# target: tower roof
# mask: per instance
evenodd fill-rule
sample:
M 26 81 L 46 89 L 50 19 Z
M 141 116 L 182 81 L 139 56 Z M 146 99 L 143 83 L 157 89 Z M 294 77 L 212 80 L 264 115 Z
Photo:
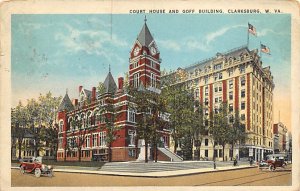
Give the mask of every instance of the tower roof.
M 116 84 L 112 75 L 110 71 L 109 72 L 104 82 L 105 92 L 106 93 L 115 93 L 115 92 L 117 88 Z
M 143 47 L 144 46 L 149 46 L 149 45 L 153 40 L 153 38 L 146 23 L 147 22 L 145 22 L 143 27 L 138 36 L 137 39 Z
M 74 107 L 67 93 L 66 93 L 62 101 L 59 106 L 58 111 L 62 111 L 65 110 L 69 111 L 74 110 Z

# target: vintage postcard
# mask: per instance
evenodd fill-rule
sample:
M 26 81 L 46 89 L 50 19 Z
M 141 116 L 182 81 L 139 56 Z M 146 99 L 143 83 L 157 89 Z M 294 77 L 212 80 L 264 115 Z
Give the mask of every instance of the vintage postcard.
M 70 187 L 75 189 L 138 190 L 198 190 L 202 189 L 247 190 L 299 190 L 299 74 L 299 3 L 295 1 L 205 1 L 187 0 L 165 1 L 161 0 L 147 1 L 32 1 L 2 1 L 0 9 L 1 27 L 0 56 L 1 160 L 1 190 L 42 189 L 58 190 Z

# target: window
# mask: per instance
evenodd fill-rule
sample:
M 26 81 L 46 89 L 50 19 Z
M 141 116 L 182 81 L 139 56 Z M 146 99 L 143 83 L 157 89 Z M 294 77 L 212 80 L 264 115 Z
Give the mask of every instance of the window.
M 223 153 L 221 148 L 220 150 L 219 148 L 219 157 L 221 157 Z
M 229 77 L 233 75 L 233 68 L 230 68 L 228 71 L 228 73 Z
M 131 109 L 128 109 L 128 117 L 127 117 L 129 122 L 135 122 L 135 110 Z
M 244 110 L 245 108 L 245 102 L 242 102 L 241 105 L 241 110 Z
M 206 85 L 205 90 L 205 96 L 208 96 L 208 87 Z
M 245 73 L 245 65 L 241 65 L 239 69 L 240 69 L 240 73 Z
M 90 146 L 90 135 L 87 135 L 86 138 L 86 148 L 89 148 Z
M 208 98 L 205 98 L 205 104 L 207 107 L 208 103 Z
M 63 131 L 64 121 L 62 119 L 59 123 L 59 132 L 62 132 Z
M 208 82 L 208 78 L 209 80 L 208 76 L 205 76 L 205 84 L 209 83 Z
M 205 157 L 208 157 L 208 150 L 205 150 Z
M 222 69 L 222 64 L 218 64 L 214 65 L 214 70 L 217 70 Z
M 229 112 L 233 112 L 233 104 L 229 104 Z
M 106 146 L 106 133 L 107 132 L 103 131 L 99 133 L 99 146 L 103 147 Z
M 205 140 L 205 146 L 208 146 L 208 141 L 210 140 L 206 139 Z
M 241 77 L 241 86 L 245 86 L 245 77 Z
M 244 98 L 245 96 L 245 90 L 243 90 L 245 89 L 241 90 L 241 97 Z
M 154 61 L 151 60 L 150 62 L 150 66 L 153 68 L 155 68 L 155 64 Z
M 150 86 L 152 87 L 156 87 L 156 78 L 154 73 L 151 73 L 150 78 Z
M 232 123 L 234 122 L 234 118 L 233 115 L 230 115 L 229 118 L 229 122 Z
M 195 92 L 195 98 L 198 98 L 199 96 L 199 89 L 196 89 Z
M 214 79 L 215 81 L 219 79 L 219 80 L 222 79 L 222 73 L 215 73 L 214 75 Z
M 215 99 L 215 103 L 218 103 L 218 100 L 220 99 L 216 98 Z
M 138 88 L 139 86 L 139 73 L 135 73 L 137 74 L 134 74 L 133 79 L 134 82 L 133 83 L 135 88 Z
M 245 119 L 245 114 L 241 114 L 241 120 L 244 121 Z
M 138 62 L 134 62 L 133 64 L 133 68 L 139 67 L 138 66 Z
M 229 80 L 229 89 L 232 89 L 233 87 L 233 80 Z
M 137 133 L 133 130 L 128 130 L 128 134 L 129 140 L 128 138 L 129 142 L 128 145 L 131 146 L 135 146 L 135 133 Z
M 93 147 L 97 147 L 98 145 L 98 134 L 93 134 Z
M 233 100 L 233 92 L 231 90 L 229 93 L 229 100 Z
M 128 156 L 131 157 L 135 157 L 135 149 L 129 149 L 128 152 Z

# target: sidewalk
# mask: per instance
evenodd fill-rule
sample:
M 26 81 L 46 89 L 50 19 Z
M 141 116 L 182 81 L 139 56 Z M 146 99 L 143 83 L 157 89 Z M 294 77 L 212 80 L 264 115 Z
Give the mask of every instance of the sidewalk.
M 101 168 L 95 167 L 89 167 L 67 166 L 58 166 L 54 167 L 54 172 L 76 173 L 89 174 L 107 175 L 118 176 L 142 177 L 154 178 L 171 177 L 187 175 L 206 173 L 210 173 L 214 172 L 225 171 L 237 170 L 250 168 L 254 168 L 257 166 L 249 166 L 249 164 L 242 164 L 239 166 L 234 166 L 230 165 L 224 166 L 218 166 L 218 164 L 216 169 L 213 169 L 213 166 L 209 167 L 197 168 L 190 169 L 176 170 L 169 169 L 167 170 L 161 169 L 158 171 L 152 172 L 138 171 L 140 172 L 125 171 L 114 169 L 110 172 L 108 167 L 104 170 L 101 170 Z M 125 164 L 134 166 L 134 164 L 132 163 L 121 163 L 117 165 L 125 165 Z M 12 169 L 18 169 L 20 168 L 12 164 Z M 169 163 L 172 165 L 176 165 L 176 163 Z M 165 163 L 159 163 L 162 164 L 167 164 Z

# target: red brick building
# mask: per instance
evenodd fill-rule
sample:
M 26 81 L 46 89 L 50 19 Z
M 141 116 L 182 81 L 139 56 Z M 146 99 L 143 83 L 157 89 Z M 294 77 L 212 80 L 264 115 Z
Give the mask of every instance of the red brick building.
M 135 121 L 136 115 L 134 109 L 128 108 L 130 95 L 128 94 L 124 85 L 123 77 L 118 78 L 118 88 L 110 71 L 110 69 L 104 82 L 104 92 L 100 94 L 94 86 L 91 91 L 79 86 L 78 92 L 79 94 L 79 99 L 74 99 L 73 104 L 67 93 L 64 97 L 59 107 L 58 117 L 59 123 L 59 134 L 58 136 L 59 142 L 57 154 L 57 160 L 61 161 L 65 160 L 70 161 L 74 161 L 79 160 L 79 154 L 82 161 L 90 161 L 94 159 L 101 160 L 107 160 L 108 156 L 108 146 L 106 141 L 107 131 L 105 119 L 105 115 L 109 115 L 109 112 L 103 112 L 103 107 L 109 103 L 113 103 L 114 107 L 118 107 L 118 114 L 114 123 L 118 130 L 115 134 L 115 139 L 111 144 L 111 156 L 112 161 L 128 161 L 137 160 L 142 153 L 142 140 L 136 140 Z M 148 89 L 159 93 L 160 79 L 160 53 L 145 21 L 143 27 L 134 43 L 129 56 L 129 85 L 136 88 L 141 86 L 148 87 Z M 169 147 L 169 132 L 165 129 L 160 135 L 165 147 Z M 171 160 L 161 150 L 158 159 L 161 160 Z

